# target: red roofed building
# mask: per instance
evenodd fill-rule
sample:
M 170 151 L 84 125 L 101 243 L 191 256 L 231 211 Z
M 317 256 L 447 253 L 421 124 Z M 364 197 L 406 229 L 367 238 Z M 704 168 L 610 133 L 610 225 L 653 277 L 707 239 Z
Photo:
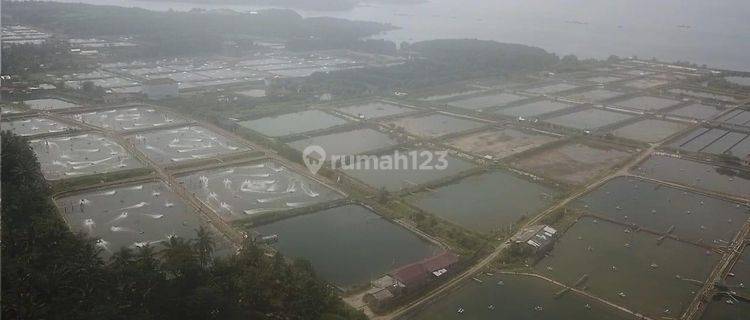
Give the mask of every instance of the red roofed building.
M 433 256 L 421 261 L 401 267 L 391 272 L 391 276 L 399 282 L 401 286 L 407 289 L 411 289 L 419 287 L 436 278 L 440 277 L 449 272 L 450 268 L 458 262 L 458 256 L 450 252 L 444 252 L 439 255 Z

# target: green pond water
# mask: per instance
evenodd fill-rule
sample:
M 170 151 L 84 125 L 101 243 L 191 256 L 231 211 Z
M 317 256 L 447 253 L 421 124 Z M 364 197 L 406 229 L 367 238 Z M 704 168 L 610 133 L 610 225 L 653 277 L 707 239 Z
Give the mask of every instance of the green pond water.
M 484 126 L 483 123 L 461 118 L 446 116 L 442 114 L 433 114 L 425 116 L 400 118 L 388 121 L 389 124 L 393 124 L 398 127 L 402 127 L 411 134 L 426 138 L 433 138 L 478 128 Z
M 288 145 L 297 150 L 302 151 L 308 146 L 317 145 L 322 147 L 325 151 L 327 156 L 336 155 L 354 155 L 363 153 L 369 151 L 380 149 L 397 145 L 399 143 L 388 135 L 372 129 L 367 128 L 307 138 L 291 142 Z
M 501 106 L 520 100 L 527 99 L 527 97 L 519 95 L 507 93 L 496 93 L 498 94 L 483 95 L 449 102 L 448 105 L 456 107 L 475 110 L 478 109 L 484 109 L 492 107 Z
M 503 275 L 487 276 L 483 275 L 479 277 L 482 283 L 472 280 L 467 281 L 458 290 L 443 297 L 406 319 L 429 320 L 469 319 L 486 320 L 494 319 L 505 320 L 560 320 L 564 319 L 587 320 L 601 320 L 634 319 L 628 315 L 610 308 L 585 297 L 571 292 L 567 293 L 560 298 L 554 296 L 561 288 L 544 280 L 525 276 Z M 465 309 L 462 314 L 457 313 L 459 308 Z
M 706 105 L 695 103 L 677 109 L 670 112 L 671 115 L 693 118 L 703 120 L 712 118 L 723 111 L 713 106 Z
M 384 188 L 389 191 L 398 191 L 404 188 L 411 187 L 454 175 L 472 168 L 474 165 L 467 161 L 451 156 L 446 156 L 447 166 L 444 170 L 419 170 L 419 164 L 426 164 L 432 166 L 439 165 L 437 157 L 433 157 L 431 161 L 427 161 L 425 150 L 409 150 L 407 151 L 398 151 L 398 157 L 395 156 L 396 152 L 391 153 L 379 157 L 378 160 L 382 164 L 384 158 L 388 157 L 392 159 L 406 158 L 397 169 L 395 160 L 393 168 L 389 170 L 383 169 L 379 170 L 374 168 L 375 161 L 366 161 L 370 163 L 369 169 L 363 163 L 353 168 L 342 168 L 344 173 L 367 184 L 377 189 Z M 418 165 L 414 166 L 415 160 Z
M 547 100 L 543 100 L 509 108 L 500 109 L 494 113 L 517 117 L 528 117 L 548 113 L 573 107 L 575 105 Z
M 653 119 L 645 119 L 614 130 L 613 134 L 619 137 L 646 142 L 656 142 L 661 141 L 687 128 L 686 124 L 678 122 L 665 121 Z
M 664 98 L 649 96 L 639 96 L 641 97 L 636 97 L 615 103 L 617 105 L 623 107 L 641 110 L 657 110 L 669 107 L 679 103 L 681 101 Z
M 569 95 L 567 98 L 575 99 L 581 101 L 590 103 L 609 99 L 623 95 L 623 93 L 615 91 L 608 90 L 602 89 L 594 89 L 592 90 L 586 91 Z M 612 82 L 620 79 L 618 78 L 613 78 Z
M 569 285 L 575 285 L 585 274 L 589 277 L 580 287 L 595 295 L 634 311 L 657 317 L 678 317 L 690 303 L 695 293 L 701 286 L 690 279 L 700 282 L 704 281 L 719 258 L 718 254 L 708 252 L 703 248 L 667 239 L 659 245 L 655 236 L 646 233 L 630 231 L 622 226 L 590 218 L 582 218 L 558 240 L 552 252 L 534 267 L 538 272 Z
M 298 112 L 240 122 L 239 125 L 250 129 L 270 137 L 277 137 L 319 130 L 345 124 L 347 121 L 319 110 L 307 110 Z
M 558 83 L 549 85 L 530 88 L 525 90 L 525 91 L 538 94 L 550 94 L 570 90 L 577 88 L 577 86 L 565 83 Z
M 685 191 L 633 178 L 620 177 L 611 180 L 601 187 L 574 202 L 573 206 L 607 218 L 627 223 L 634 223 L 642 227 L 659 232 L 666 232 L 674 226 L 672 234 L 681 238 L 704 243 L 708 245 L 722 245 L 731 240 L 748 217 L 748 207 L 705 195 Z
M 416 109 L 412 109 L 410 108 L 388 103 L 375 101 L 363 104 L 349 106 L 338 108 L 339 111 L 354 116 L 363 116 L 368 119 L 373 118 L 377 118 L 407 113 L 416 111 Z
M 572 113 L 545 120 L 547 122 L 561 126 L 574 128 L 583 130 L 588 129 L 595 129 L 617 123 L 631 118 L 631 115 L 592 108 Z
M 474 231 L 483 232 L 490 232 L 499 228 L 508 228 L 518 221 L 522 216 L 531 217 L 550 204 L 558 192 L 553 189 L 530 182 L 509 173 L 497 171 L 471 176 L 433 190 L 419 193 L 409 197 L 408 201 L 426 211 Z
M 727 303 L 728 298 L 723 297 L 718 298 L 718 300 L 712 301 L 707 307 L 703 315 L 700 319 L 703 320 L 743 320 L 750 319 L 750 302 L 736 302 L 732 304 Z
M 320 276 L 341 287 L 363 284 L 379 277 L 393 269 L 420 260 L 437 253 L 439 249 L 430 243 L 401 227 L 379 216 L 365 207 L 358 205 L 346 205 L 308 214 L 294 217 L 254 228 L 263 235 L 278 234 L 279 240 L 273 246 L 286 256 L 307 259 Z

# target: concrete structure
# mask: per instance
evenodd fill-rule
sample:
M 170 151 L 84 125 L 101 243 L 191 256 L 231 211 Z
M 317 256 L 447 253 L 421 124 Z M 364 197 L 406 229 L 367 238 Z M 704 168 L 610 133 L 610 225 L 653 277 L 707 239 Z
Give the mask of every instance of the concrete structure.
M 419 287 L 434 279 L 444 277 L 449 271 L 458 261 L 458 256 L 450 252 L 444 252 L 440 254 L 415 263 L 404 266 L 389 273 L 397 282 L 399 286 L 407 290 L 411 290 Z
M 364 302 L 374 308 L 381 308 L 391 303 L 395 297 L 396 298 L 405 293 L 414 291 L 439 278 L 444 278 L 452 271 L 452 267 L 459 261 L 457 255 L 447 251 L 418 262 L 403 266 L 378 279 L 371 282 L 372 288 L 363 297 Z
M 142 85 L 142 93 L 145 94 L 148 99 L 158 100 L 166 98 L 173 98 L 178 96 L 179 90 L 178 83 L 174 80 L 170 78 L 156 78 L 144 81 Z
M 510 240 L 513 244 L 526 246 L 530 248 L 535 255 L 540 255 L 549 250 L 554 242 L 557 232 L 554 228 L 544 225 L 536 225 L 524 228 L 517 232 Z

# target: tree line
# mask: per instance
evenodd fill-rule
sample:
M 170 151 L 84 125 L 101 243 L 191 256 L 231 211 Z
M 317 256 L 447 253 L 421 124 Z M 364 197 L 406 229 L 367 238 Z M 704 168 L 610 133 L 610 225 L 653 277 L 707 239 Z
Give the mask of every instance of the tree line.
M 159 250 L 148 246 L 137 249 L 123 248 L 113 254 L 109 261 L 102 260 L 94 239 L 70 231 L 58 213 L 50 197 L 50 189 L 43 177 L 36 157 L 26 140 L 9 132 L 2 132 L 2 318 L 7 319 L 366 319 L 363 314 L 351 309 L 339 299 L 330 285 L 316 276 L 310 264 L 303 260 L 288 261 L 279 253 L 271 254 L 248 241 L 236 255 L 220 258 L 214 256 L 215 241 L 206 229 L 197 229 L 195 239 L 172 238 Z

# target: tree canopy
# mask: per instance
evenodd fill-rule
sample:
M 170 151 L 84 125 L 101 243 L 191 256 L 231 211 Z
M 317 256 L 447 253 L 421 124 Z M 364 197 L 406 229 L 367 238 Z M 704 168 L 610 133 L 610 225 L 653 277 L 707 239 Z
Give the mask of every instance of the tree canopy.
M 50 197 L 50 190 L 42 175 L 35 155 L 25 139 L 7 132 L 2 133 L 2 318 L 7 319 L 364 319 L 364 315 L 349 308 L 339 299 L 330 285 L 316 277 L 310 263 L 301 260 L 289 262 L 279 254 L 271 254 L 248 241 L 237 254 L 224 258 L 213 257 L 214 239 L 206 229 L 196 230 L 196 238 L 191 240 L 174 237 L 159 251 L 152 247 L 134 249 L 124 248 L 114 254 L 106 264 L 101 258 L 94 239 L 71 233 L 58 213 Z

